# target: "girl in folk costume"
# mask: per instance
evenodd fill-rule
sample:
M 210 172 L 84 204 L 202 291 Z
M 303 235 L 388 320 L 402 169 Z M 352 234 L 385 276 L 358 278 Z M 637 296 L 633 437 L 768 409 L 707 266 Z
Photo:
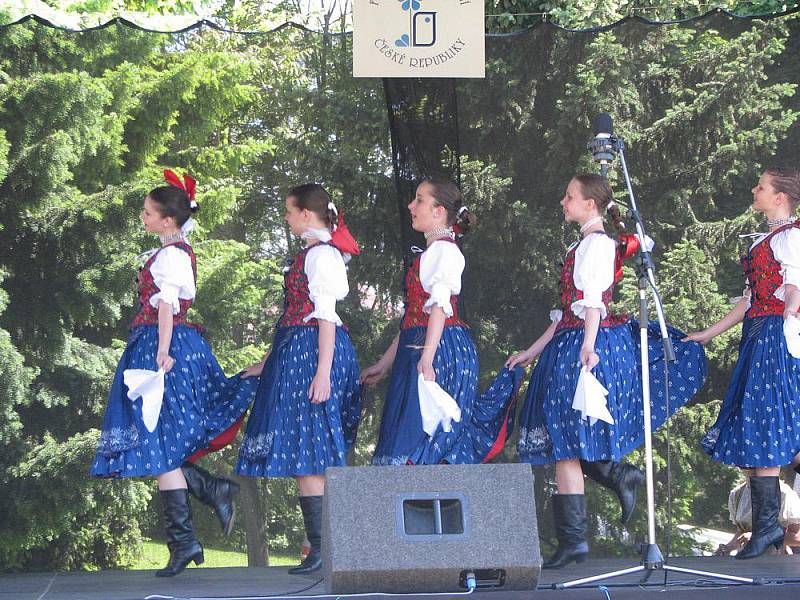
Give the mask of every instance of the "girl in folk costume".
M 327 467 L 346 465 L 348 452 L 354 444 L 360 417 L 359 369 L 352 343 L 335 310 L 336 301 L 344 298 L 349 291 L 345 261 L 359 250 L 325 189 L 319 184 L 306 184 L 291 189 L 285 201 L 285 219 L 293 233 L 306 241 L 306 246 L 296 255 L 285 273 L 285 309 L 278 322 L 270 353 L 263 361 L 245 371 L 245 375 L 262 375 L 253 410 L 249 418 L 236 470 L 241 475 L 263 477 L 294 477 L 298 485 L 305 529 L 312 550 L 299 566 L 288 570 L 294 574 L 310 573 L 321 568 L 322 503 L 325 485 L 324 473 Z
M 639 241 L 635 236 L 622 237 L 627 249 L 623 250 L 604 231 L 602 216 L 612 203 L 611 191 L 602 176 L 583 174 L 572 178 L 561 201 L 565 220 L 580 224 L 582 239 L 568 249 L 560 280 L 561 310 L 551 312 L 552 325 L 528 349 L 509 358 L 507 365 L 528 364 L 539 356 L 532 374 L 520 422 L 519 454 L 522 461 L 534 464 L 556 463 L 557 494 L 553 498 L 556 529 L 559 545 L 555 555 L 543 564 L 543 568 L 559 568 L 573 561 L 582 562 L 587 558 L 586 509 L 581 461 L 589 467 L 599 461 L 609 461 L 604 468 L 621 470 L 623 466 L 615 463 L 644 442 L 639 324 L 626 316 L 611 314 L 608 309 L 616 279 L 621 275 L 621 261 Z M 652 428 L 657 427 L 701 388 L 706 372 L 705 356 L 699 344 L 679 341 L 683 334 L 671 328 L 670 335 L 678 360 L 669 364 L 669 412 L 664 405 L 663 376 L 663 350 L 657 324 L 653 323 L 651 340 L 648 345 L 652 388 Z M 623 230 L 615 204 L 608 211 L 617 229 Z
M 467 327 L 459 318 L 457 302 L 465 260 L 455 240 L 455 227 L 463 235 L 476 220 L 463 204 L 459 188 L 451 181 L 427 178 L 417 187 L 415 197 L 409 205 L 413 228 L 426 236 L 427 249 L 418 256 L 406 276 L 406 308 L 400 332 L 378 362 L 362 372 L 361 382 L 372 386 L 391 371 L 391 377 L 382 415 L 379 438 L 373 458 L 373 465 L 402 464 L 481 463 L 501 451 L 512 425 L 515 392 L 521 379 L 521 370 L 503 370 L 484 395 L 478 397 L 478 359 L 476 349 Z
M 800 302 L 800 227 L 793 214 L 800 201 L 800 172 L 772 167 L 765 171 L 753 189 L 753 209 L 766 215 L 769 232 L 758 236 L 743 259 L 744 273 L 748 288 L 743 296 L 725 317 L 705 330 L 689 335 L 686 339 L 705 343 L 740 322 L 744 321 L 737 363 L 717 419 L 702 441 L 702 446 L 713 460 L 755 470 L 749 479 L 752 510 L 752 537 L 736 557 L 741 559 L 759 556 L 771 546 L 779 547 L 785 535 L 778 519 L 780 504 L 779 468 L 793 462 L 800 449 L 800 323 L 797 312 Z
M 254 397 L 257 382 L 236 377 L 226 378 L 199 328 L 187 321 L 187 312 L 194 299 L 196 290 L 196 260 L 186 237 L 192 226 L 190 215 L 198 209 L 195 199 L 195 181 L 187 175 L 182 182 L 172 171 L 164 171 L 170 185 L 156 188 L 145 197 L 141 217 L 146 231 L 159 235 L 162 246 L 150 254 L 138 275 L 138 292 L 141 308 L 132 325 L 130 335 L 112 384 L 100 439 L 91 474 L 100 477 L 156 477 L 162 503 L 170 557 L 166 567 L 156 572 L 156 576 L 173 576 L 180 572 L 192 561 L 199 565 L 203 562 L 203 549 L 194 534 L 187 487 L 203 501 L 215 507 L 224 526 L 229 530 L 233 515 L 232 496 L 236 491 L 232 482 L 212 477 L 207 473 L 188 464 L 186 477 L 181 467 L 191 457 L 219 444 L 219 439 L 230 438 Z

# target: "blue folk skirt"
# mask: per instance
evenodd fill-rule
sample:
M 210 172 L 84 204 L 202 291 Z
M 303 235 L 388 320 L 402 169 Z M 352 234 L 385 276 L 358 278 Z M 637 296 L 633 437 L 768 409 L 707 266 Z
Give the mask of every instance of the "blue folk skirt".
M 331 395 L 327 401 L 317 404 L 310 403 L 308 392 L 317 368 L 319 331 L 315 326 L 292 326 L 277 328 L 271 352 L 264 366 L 253 409 L 249 417 L 235 472 L 246 476 L 269 477 L 292 477 L 324 474 L 326 467 L 347 465 L 347 453 L 355 442 L 361 409 L 359 376 L 360 372 L 352 343 L 346 330 L 340 326 L 336 328 L 333 362 L 331 372 Z
M 741 467 L 775 467 L 789 464 L 800 450 L 800 361 L 789 353 L 783 331 L 783 316 L 777 315 L 748 319 L 744 321 L 738 359 L 717 419 L 702 441 L 702 447 L 713 460 Z
M 425 342 L 426 327 L 416 327 L 401 330 L 397 353 L 394 361 L 381 421 L 379 438 L 373 458 L 374 465 L 431 464 L 473 464 L 482 462 L 492 453 L 496 453 L 498 440 L 506 440 L 513 425 L 513 401 L 521 379 L 521 369 L 501 371 L 484 394 L 478 396 L 478 359 L 476 349 L 468 330 L 461 326 L 445 326 L 433 363 L 437 383 L 454 399 L 461 409 L 461 421 L 452 423 L 452 431 L 446 433 L 441 427 L 430 437 L 423 429 L 419 402 L 417 365 Z
M 571 459 L 594 461 L 618 460 L 644 443 L 639 323 L 634 319 L 623 324 L 599 329 L 595 345 L 600 361 L 592 373 L 608 391 L 607 405 L 615 424 L 597 420 L 592 426 L 572 406 L 581 368 L 579 358 L 584 336 L 584 328 L 566 329 L 558 333 L 544 349 L 533 371 L 520 418 L 519 456 L 523 462 L 542 464 Z M 654 430 L 698 391 L 703 385 L 707 370 L 705 354 L 700 343 L 680 341 L 686 334 L 669 327 L 669 335 L 678 360 L 668 364 L 669 382 L 668 402 L 664 387 L 664 372 L 663 347 L 658 324 L 652 321 L 648 327 L 648 351 L 651 398 L 651 425 Z
M 132 401 L 127 396 L 128 389 L 123 380 L 123 372 L 128 369 L 157 370 L 158 325 L 141 325 L 132 330 L 112 383 L 97 451 L 90 473 L 100 477 L 137 477 L 154 476 L 176 469 L 192 454 L 207 447 L 209 443 L 237 422 L 246 412 L 253 400 L 258 382 L 256 378 L 226 377 L 202 334 L 194 328 L 183 325 L 174 326 L 169 353 L 175 360 L 174 366 L 165 376 L 165 390 L 158 422 L 154 431 L 149 433 L 142 422 L 142 398 Z

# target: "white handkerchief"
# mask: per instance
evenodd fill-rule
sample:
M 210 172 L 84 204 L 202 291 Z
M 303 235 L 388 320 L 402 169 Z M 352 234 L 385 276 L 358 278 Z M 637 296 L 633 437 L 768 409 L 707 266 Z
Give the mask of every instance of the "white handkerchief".
M 429 436 L 433 436 L 440 424 L 444 432 L 450 432 L 452 428 L 452 421 L 460 422 L 461 418 L 460 408 L 452 397 L 435 382 L 425 380 L 422 374 L 418 376 L 418 392 L 423 429 Z
M 157 371 L 138 369 L 128 369 L 123 372 L 124 383 L 128 388 L 128 399 L 135 400 L 141 396 L 142 402 L 143 423 L 149 432 L 153 432 L 158 422 L 163 398 L 165 384 L 164 377 L 165 373 L 162 368 Z
M 607 408 L 606 398 L 608 392 L 592 373 L 587 368 L 581 368 L 576 390 L 573 401 L 572 408 L 580 412 L 582 420 L 588 420 L 592 427 L 598 419 L 610 424 L 614 424 L 614 420 Z
M 795 358 L 800 358 L 800 320 L 796 317 L 791 316 L 785 319 L 784 318 L 783 332 L 786 339 L 787 347 L 791 355 Z

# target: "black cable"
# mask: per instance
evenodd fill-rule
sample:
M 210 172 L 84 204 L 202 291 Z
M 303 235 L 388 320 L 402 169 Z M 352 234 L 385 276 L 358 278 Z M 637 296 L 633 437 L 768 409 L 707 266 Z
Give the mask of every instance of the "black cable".
M 352 32 L 328 32 L 313 30 L 305 26 L 292 22 L 288 22 L 266 31 L 242 30 L 231 29 L 205 18 L 181 29 L 172 31 L 157 30 L 144 27 L 123 17 L 115 17 L 101 24 L 83 29 L 74 29 L 58 25 L 38 15 L 28 14 L 12 22 L 0 25 L 0 31 L 11 26 L 23 24 L 31 20 L 48 27 L 71 33 L 82 33 L 105 29 L 115 25 L 120 25 L 146 32 L 164 34 L 186 33 L 203 27 L 207 27 L 223 33 L 248 36 L 270 35 L 289 27 L 325 36 L 341 37 L 352 35 Z M 775 13 L 751 15 L 740 15 L 719 7 L 698 15 L 681 19 L 661 20 L 652 20 L 639 15 L 627 16 L 607 25 L 584 28 L 569 28 L 547 20 L 543 20 L 527 28 L 512 32 L 487 32 L 486 37 L 507 37 L 525 34 L 541 26 L 547 26 L 571 33 L 599 33 L 612 30 L 631 21 L 653 26 L 682 24 L 704 19 L 719 14 L 742 20 L 770 20 L 800 13 L 800 5 Z
M 632 21 L 647 25 L 673 25 L 687 23 L 705 19 L 718 14 L 742 20 L 770 20 L 800 13 L 800 4 L 781 12 L 757 15 L 742 15 L 720 8 L 710 10 L 700 15 L 679 19 L 665 20 L 661 21 L 648 19 L 639 15 L 626 16 L 610 24 L 585 28 L 569 28 L 550 21 L 541 21 L 518 31 L 510 32 L 486 33 L 487 37 L 509 37 L 527 33 L 543 25 L 571 33 L 599 33 L 606 32 Z
M 324 581 L 324 577 L 323 577 L 306 587 L 293 592 L 289 592 L 278 594 L 271 594 L 265 597 L 272 597 L 288 595 L 293 595 L 298 594 L 311 589 Z
M 121 25 L 144 32 L 163 34 L 175 34 L 186 33 L 206 27 L 222 33 L 249 36 L 268 35 L 279 32 L 288 28 L 294 28 L 309 33 L 320 34 L 324 36 L 341 37 L 352 35 L 352 32 L 329 32 L 313 30 L 303 25 L 289 21 L 265 31 L 245 30 L 237 30 L 228 28 L 208 19 L 203 18 L 183 28 L 169 31 L 165 30 L 160 30 L 144 27 L 124 17 L 114 17 L 105 22 L 98 25 L 79 29 L 74 29 L 56 24 L 36 14 L 28 14 L 12 22 L 0 25 L 0 31 L 15 25 L 23 24 L 29 21 L 34 21 L 39 24 L 55 29 L 70 33 L 83 33 L 106 29 L 116 25 Z

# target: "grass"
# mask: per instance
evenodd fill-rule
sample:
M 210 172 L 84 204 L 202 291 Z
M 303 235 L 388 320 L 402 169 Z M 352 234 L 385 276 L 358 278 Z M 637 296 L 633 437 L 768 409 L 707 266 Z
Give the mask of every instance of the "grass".
M 146 540 L 143 544 L 142 557 L 129 568 L 136 570 L 150 570 L 163 568 L 166 564 L 169 556 L 168 550 L 165 543 Z M 202 567 L 247 567 L 247 553 L 204 547 L 204 562 Z M 299 563 L 299 557 L 270 554 L 270 566 L 291 566 Z

